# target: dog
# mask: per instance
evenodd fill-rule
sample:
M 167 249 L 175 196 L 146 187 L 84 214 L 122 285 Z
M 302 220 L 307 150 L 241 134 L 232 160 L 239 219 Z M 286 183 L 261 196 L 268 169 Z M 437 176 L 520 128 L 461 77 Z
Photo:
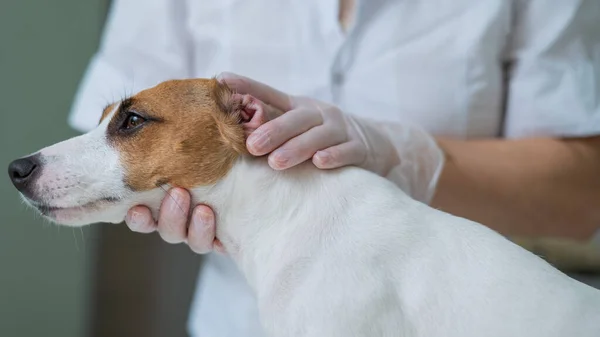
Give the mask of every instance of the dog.
M 140 204 L 149 206 L 155 216 L 169 187 L 176 186 L 191 190 L 194 203 L 209 204 L 217 214 L 217 236 L 256 294 L 262 325 L 270 336 L 334 337 L 425 336 L 465 337 L 476 336 L 503 337 L 600 336 L 600 291 L 570 278 L 539 258 L 483 225 L 439 211 L 412 199 L 393 184 L 380 176 L 356 167 L 320 171 L 308 162 L 284 171 L 271 170 L 265 157 L 252 157 L 245 148 L 246 136 L 264 122 L 273 109 L 250 96 L 238 94 L 215 79 L 169 80 L 107 107 L 103 112 L 98 127 L 86 134 L 64 141 L 12 162 L 9 166 L 9 177 L 26 202 L 52 221 L 61 225 L 80 226 L 99 222 L 122 223 L 129 208 Z

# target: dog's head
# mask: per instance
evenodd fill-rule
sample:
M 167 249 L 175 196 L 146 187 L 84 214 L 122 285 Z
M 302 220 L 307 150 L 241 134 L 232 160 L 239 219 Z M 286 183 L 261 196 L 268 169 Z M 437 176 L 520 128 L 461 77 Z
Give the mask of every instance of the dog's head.
M 166 186 L 176 186 L 190 188 L 214 184 L 226 175 L 238 156 L 246 154 L 245 135 L 263 122 L 265 117 L 261 103 L 248 96 L 235 95 L 228 87 L 214 79 L 195 79 L 167 81 L 120 102 L 112 104 L 105 108 L 97 128 L 85 134 L 45 148 L 29 156 L 15 160 L 9 166 L 10 179 L 27 202 L 52 221 L 67 225 L 82 225 L 97 222 L 122 222 L 128 209 L 138 203 L 161 201 Z

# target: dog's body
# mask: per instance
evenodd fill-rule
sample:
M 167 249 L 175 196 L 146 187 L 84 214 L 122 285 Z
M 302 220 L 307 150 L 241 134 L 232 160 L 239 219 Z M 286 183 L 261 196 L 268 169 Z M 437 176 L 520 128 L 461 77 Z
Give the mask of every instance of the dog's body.
M 486 227 L 433 209 L 410 198 L 384 178 L 355 167 L 324 171 L 306 164 L 281 172 L 271 171 L 264 158 L 252 158 L 244 154 L 243 129 L 260 117 L 260 109 L 247 102 L 231 103 L 233 95 L 213 81 L 194 80 L 164 84 L 134 96 L 134 101 L 108 107 L 101 125 L 92 132 L 45 149 L 31 159 L 40 167 L 34 180 L 23 182 L 25 169 L 11 170 L 13 181 L 29 201 L 54 221 L 76 226 L 94 222 L 121 222 L 130 207 L 140 203 L 150 206 L 156 214 L 167 185 L 191 188 L 194 201 L 210 204 L 217 213 L 218 236 L 255 291 L 263 325 L 271 336 L 302 336 L 306 337 L 427 336 L 463 337 L 476 336 L 590 336 L 600 336 L 600 292 L 564 275 L 536 256 L 515 245 Z M 149 116 L 145 120 L 156 120 L 156 125 L 120 129 L 113 125 L 131 124 L 127 113 L 132 105 Z M 171 119 L 166 110 L 193 119 L 194 128 L 187 130 L 180 119 Z M 161 139 L 161 130 L 173 124 L 181 134 L 164 133 L 176 139 Z M 169 145 L 154 142 L 139 144 L 141 139 L 150 134 Z M 138 156 L 159 151 L 161 160 Z M 87 159 L 72 155 L 84 151 L 88 155 Z M 232 118 L 232 109 L 242 113 Z M 184 170 L 176 168 L 178 158 Z M 198 176 L 190 173 L 195 170 L 203 171 Z
M 434 210 L 408 197 L 391 183 L 371 173 L 355 168 L 316 173 L 311 164 L 276 174 L 261 160 L 242 160 L 235 165 L 230 173 L 207 199 L 204 191 L 195 192 L 197 199 L 217 205 L 219 236 L 256 292 L 263 323 L 273 336 L 447 336 L 597 336 L 600 331 L 600 292 L 560 273 L 538 257 L 513 244 L 484 226 Z

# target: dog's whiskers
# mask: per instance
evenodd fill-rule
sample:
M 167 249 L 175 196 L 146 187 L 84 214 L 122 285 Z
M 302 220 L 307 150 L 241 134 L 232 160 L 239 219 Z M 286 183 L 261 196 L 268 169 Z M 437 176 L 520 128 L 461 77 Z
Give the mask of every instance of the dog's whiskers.
M 82 227 L 79 227 L 81 235 L 82 241 L 82 247 L 85 251 L 85 241 L 84 232 Z
M 168 190 L 161 184 L 159 185 L 158 185 L 172 200 L 172 201 L 176 203 L 177 207 L 181 210 L 182 214 L 185 214 L 185 210 L 183 208 L 171 194 L 169 190 Z M 173 228 L 173 226 L 170 222 L 169 227 Z
M 171 194 L 170 191 L 165 188 L 166 187 L 162 186 L 163 185 L 159 186 L 176 204 L 183 214 L 185 214 L 185 210 L 183 208 Z
M 74 240 L 75 240 L 75 245 L 77 252 L 80 252 L 79 248 L 78 241 L 77 237 L 75 233 L 75 229 L 73 228 L 72 232 Z

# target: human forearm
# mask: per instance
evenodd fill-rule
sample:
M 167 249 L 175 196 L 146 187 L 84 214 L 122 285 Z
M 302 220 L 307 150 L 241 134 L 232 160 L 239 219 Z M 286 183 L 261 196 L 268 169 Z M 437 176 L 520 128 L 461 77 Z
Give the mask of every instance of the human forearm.
M 475 140 L 467 141 L 438 139 L 439 144 L 448 156 L 437 187 L 437 191 L 432 201 L 432 206 L 453 214 L 480 222 L 505 235 L 544 236 L 555 236 L 588 239 L 600 225 L 600 137 L 583 139 L 569 139 L 565 140 L 544 138 L 517 140 Z

